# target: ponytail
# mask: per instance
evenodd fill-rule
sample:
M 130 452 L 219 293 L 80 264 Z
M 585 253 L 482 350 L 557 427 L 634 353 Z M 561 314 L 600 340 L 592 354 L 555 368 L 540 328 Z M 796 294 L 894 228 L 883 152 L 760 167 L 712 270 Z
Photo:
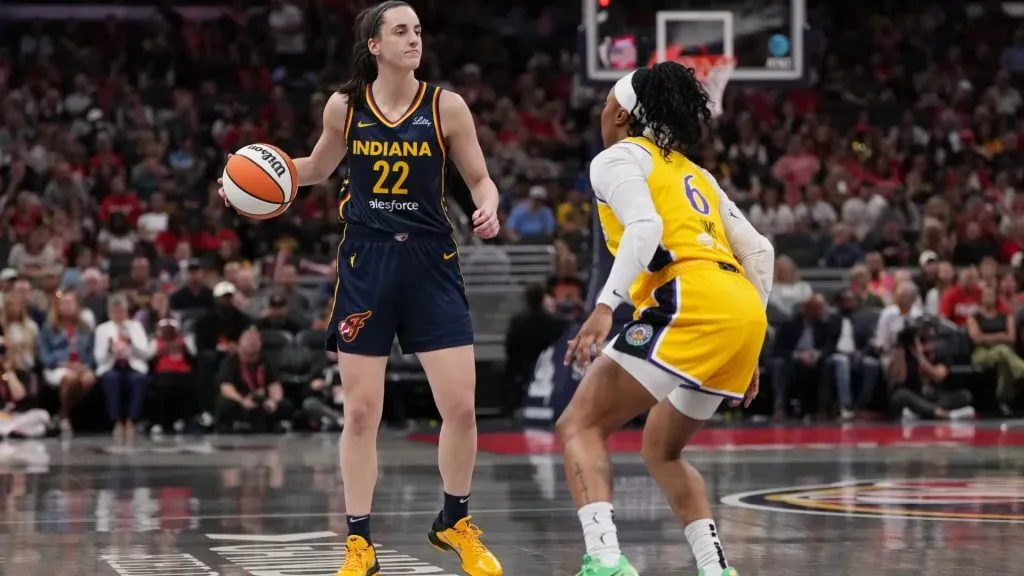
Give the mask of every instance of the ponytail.
M 378 71 L 376 58 L 369 50 L 368 41 L 380 35 L 384 14 L 393 8 L 409 5 L 405 2 L 400 0 L 387 0 L 362 10 L 357 16 L 354 27 L 356 40 L 353 48 L 350 66 L 351 77 L 337 90 L 349 97 L 350 107 L 363 99 L 367 87 L 376 79 Z

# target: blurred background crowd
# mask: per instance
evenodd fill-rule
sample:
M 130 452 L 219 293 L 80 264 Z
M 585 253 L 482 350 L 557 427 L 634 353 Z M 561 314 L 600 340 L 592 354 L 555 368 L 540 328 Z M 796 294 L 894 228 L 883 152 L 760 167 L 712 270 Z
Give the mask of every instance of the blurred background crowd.
M 343 394 L 321 342 L 333 291 L 337 193 L 342 173 L 306 190 L 279 219 L 244 221 L 218 201 L 216 179 L 227 154 L 247 142 L 270 141 L 296 157 L 306 155 L 318 137 L 327 88 L 344 77 L 356 0 L 272 0 L 183 12 L 166 3 L 154 16 L 0 21 L 0 263 L 0 319 L 4 340 L 0 407 L 8 416 L 45 413 L 46 430 L 108 429 L 130 438 L 141 424 L 154 436 L 187 429 L 231 431 L 340 427 Z M 779 256 L 763 360 L 762 397 L 749 416 L 786 418 L 972 418 L 979 413 L 1012 414 L 1024 373 L 1019 287 L 1024 263 L 1024 194 L 1015 193 L 1022 184 L 1024 27 L 994 6 L 890 1 L 883 7 L 816 2 L 809 17 L 818 34 L 807 85 L 787 88 L 731 87 L 700 159 L 772 241 Z M 435 0 L 417 5 L 426 34 L 421 78 L 460 93 L 472 107 L 491 174 L 502 192 L 503 233 L 498 246 L 553 246 L 548 282 L 518 292 L 500 363 L 501 413 L 514 416 L 541 354 L 582 314 L 594 257 L 587 161 L 601 148 L 598 119 L 605 94 L 578 81 L 575 58 L 579 7 L 531 1 L 508 7 L 473 3 L 456 11 Z M 400 427 L 409 416 L 401 388 L 390 394 L 389 414 Z M 460 229 L 471 200 L 455 185 L 451 204 Z

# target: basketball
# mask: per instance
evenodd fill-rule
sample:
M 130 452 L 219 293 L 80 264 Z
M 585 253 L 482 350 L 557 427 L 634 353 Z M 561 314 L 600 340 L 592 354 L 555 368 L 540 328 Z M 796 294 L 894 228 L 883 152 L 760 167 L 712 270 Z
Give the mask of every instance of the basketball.
M 277 147 L 268 144 L 258 143 L 244 146 L 230 157 L 224 170 L 222 184 L 226 199 L 239 213 L 254 219 L 266 219 L 274 217 L 284 212 L 295 198 L 298 180 L 295 165 L 291 158 Z

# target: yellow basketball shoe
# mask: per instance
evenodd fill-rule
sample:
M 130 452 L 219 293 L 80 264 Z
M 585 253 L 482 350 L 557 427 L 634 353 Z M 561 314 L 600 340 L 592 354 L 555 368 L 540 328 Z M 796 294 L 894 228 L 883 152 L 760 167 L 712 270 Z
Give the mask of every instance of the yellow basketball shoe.
M 463 570 L 470 576 L 503 576 L 503 571 L 501 565 L 497 559 L 487 548 L 479 537 L 484 533 L 480 528 L 471 523 L 471 517 L 467 516 L 451 527 L 443 525 L 440 514 L 435 520 L 428 536 L 428 540 L 432 546 L 442 551 L 451 551 L 458 555 L 461 561 Z
M 362 536 L 348 536 L 346 543 L 346 554 L 344 563 L 338 571 L 336 576 L 374 576 L 380 574 L 380 567 L 374 549 Z

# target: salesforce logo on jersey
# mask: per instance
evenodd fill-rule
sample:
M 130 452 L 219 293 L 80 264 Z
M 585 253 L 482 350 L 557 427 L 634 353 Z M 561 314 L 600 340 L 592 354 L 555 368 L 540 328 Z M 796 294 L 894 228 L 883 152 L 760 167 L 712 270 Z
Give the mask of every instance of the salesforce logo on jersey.
M 418 211 L 420 207 L 419 203 L 414 201 L 380 200 L 375 198 L 369 201 L 369 205 L 372 209 L 389 212 L 402 211 Z

